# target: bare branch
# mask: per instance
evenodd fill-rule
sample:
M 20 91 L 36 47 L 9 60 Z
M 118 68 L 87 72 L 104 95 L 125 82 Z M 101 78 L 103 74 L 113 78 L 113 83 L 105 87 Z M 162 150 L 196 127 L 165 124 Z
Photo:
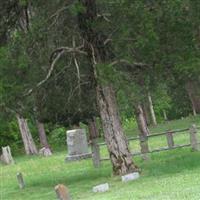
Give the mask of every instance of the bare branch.
M 75 53 L 79 53 L 87 55 L 87 53 L 81 50 L 84 46 L 84 44 L 80 45 L 82 46 L 75 47 L 75 45 L 74 44 L 72 48 L 68 47 L 60 47 L 55 50 L 51 55 L 50 58 L 50 64 L 51 62 L 50 68 L 45 78 L 41 81 L 33 88 L 29 89 L 23 96 L 27 96 L 31 94 L 33 91 L 35 89 L 39 87 L 45 83 L 48 80 L 52 73 L 54 69 L 55 65 L 62 55 L 67 52 L 68 53 L 73 53 L 74 55 L 74 59 L 77 70 L 79 80 L 80 82 L 80 72 L 79 68 L 78 63 L 75 57 Z
M 74 63 L 76 67 L 78 80 L 79 95 L 80 97 L 81 94 L 80 79 L 80 70 L 77 59 L 76 60 L 75 52 L 73 55 L 74 59 Z M 72 43 L 73 46 L 73 50 L 76 46 L 75 39 L 73 36 L 72 42 L 73 44 Z
M 69 4 L 68 6 L 64 6 L 56 11 L 53 15 L 50 16 L 50 20 L 51 19 L 55 17 L 58 18 L 60 14 L 60 13 L 69 8 Z
M 103 18 L 105 21 L 110 22 L 112 21 L 107 18 L 111 16 L 111 14 L 109 13 L 103 13 L 101 14 L 97 14 L 97 18 Z
M 88 54 L 84 51 L 82 51 L 82 50 L 84 46 L 84 43 L 83 45 L 76 47 L 60 47 L 54 50 L 51 55 L 50 57 L 50 61 L 51 61 L 55 54 L 56 54 L 61 51 L 65 51 L 67 53 L 78 53 L 86 55 Z
M 48 80 L 52 73 L 54 69 L 55 65 L 62 55 L 63 55 L 64 51 L 65 50 L 63 50 L 59 52 L 56 57 L 51 64 L 50 68 L 45 78 L 46 79 L 44 79 L 38 83 L 35 87 L 36 88 L 32 88 L 27 91 L 24 95 L 25 96 L 26 96 L 30 95 L 33 91 L 35 89 L 41 86 L 42 85 Z
M 111 66 L 113 66 L 117 64 L 122 63 L 129 65 L 133 67 L 147 67 L 150 66 L 144 63 L 136 63 L 138 62 L 132 63 L 127 60 L 123 59 L 118 59 L 120 60 L 116 60 L 109 64 Z

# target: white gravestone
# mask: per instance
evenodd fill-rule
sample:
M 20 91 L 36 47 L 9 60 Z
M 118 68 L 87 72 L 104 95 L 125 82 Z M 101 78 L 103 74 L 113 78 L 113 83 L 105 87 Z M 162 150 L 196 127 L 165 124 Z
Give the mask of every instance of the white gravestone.
M 93 192 L 96 192 L 94 193 L 99 192 L 105 192 L 109 190 L 109 186 L 108 183 L 103 184 L 99 185 L 98 185 L 94 187 L 93 188 Z
M 75 160 L 85 159 L 86 158 L 91 157 L 91 153 L 89 153 L 88 145 L 87 140 L 86 132 L 85 129 L 74 129 L 76 130 L 71 130 L 67 131 L 67 139 L 68 155 L 66 159 L 70 161 Z
M 139 178 L 140 176 L 138 172 L 133 173 L 129 174 L 128 174 L 121 177 L 122 178 L 122 182 L 126 182 L 135 180 Z

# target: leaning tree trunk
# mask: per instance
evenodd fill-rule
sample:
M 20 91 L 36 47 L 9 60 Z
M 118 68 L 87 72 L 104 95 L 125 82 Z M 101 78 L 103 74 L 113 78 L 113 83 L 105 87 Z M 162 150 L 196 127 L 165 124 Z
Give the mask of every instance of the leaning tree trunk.
M 155 113 L 153 104 L 152 99 L 150 92 L 148 92 L 148 99 L 150 112 L 151 116 L 152 123 L 155 127 L 157 124 L 157 122 Z
M 128 148 L 128 145 L 127 140 L 123 132 L 121 123 L 119 115 L 117 108 L 117 105 L 114 91 L 111 86 L 108 86 L 103 88 L 98 87 L 97 90 L 97 96 L 100 112 L 106 143 L 108 148 L 111 161 L 113 166 L 113 170 L 114 174 L 119 175 L 126 174 L 131 172 L 138 171 L 138 167 L 134 165 L 132 160 L 132 156 Z
M 139 132 L 140 141 L 141 151 L 143 153 L 147 153 L 149 150 L 147 139 L 147 137 L 149 134 L 149 130 L 146 123 L 143 112 L 142 107 L 139 103 L 135 108 L 135 113 L 138 126 Z
M 96 88 L 97 98 L 97 103 L 98 105 L 106 142 L 112 164 L 113 168 L 113 173 L 117 175 L 126 174 L 130 172 L 138 171 L 138 168 L 134 164 L 132 160 L 131 154 L 128 148 L 128 144 L 126 139 L 123 133 L 122 127 L 119 116 L 116 103 L 115 94 L 111 86 L 103 87 L 101 86 L 98 80 L 97 65 L 105 63 L 110 62 L 114 56 L 111 46 L 109 44 L 105 44 L 105 40 L 108 38 L 101 32 L 92 25 L 96 23 L 97 19 L 98 21 L 96 2 L 95 0 L 79 0 L 79 1 L 85 9 L 79 10 L 78 20 L 80 32 L 84 40 L 84 47 L 87 52 L 88 58 L 91 68 L 91 76 L 94 82 L 94 87 Z
M 148 110 L 147 105 L 143 104 L 142 107 L 144 115 L 145 120 L 148 127 L 151 123 L 151 121 L 149 115 L 149 108 Z
M 24 145 L 25 151 L 27 155 L 33 155 L 38 153 L 37 149 L 31 134 L 30 130 L 28 126 L 27 120 L 25 119 L 21 116 L 17 114 L 17 118 L 20 131 L 21 135 Z
M 50 146 L 49 146 L 45 130 L 44 124 L 41 122 L 37 120 L 36 121 L 36 122 L 38 130 L 39 138 L 41 146 L 46 148 L 50 149 Z

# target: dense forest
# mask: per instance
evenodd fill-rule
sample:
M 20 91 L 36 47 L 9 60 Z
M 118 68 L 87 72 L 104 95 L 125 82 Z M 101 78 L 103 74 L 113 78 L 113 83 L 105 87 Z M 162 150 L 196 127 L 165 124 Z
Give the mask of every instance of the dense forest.
M 200 114 L 200 0 L 194 0 L 43 0 L 1 0 L 0 5 L 0 135 L 0 146 L 10 145 L 15 150 L 25 149 L 25 153 L 29 155 L 38 154 L 38 147 L 45 147 L 50 151 L 54 151 L 47 139 L 60 142 L 65 138 L 65 130 L 82 126 L 88 127 L 89 133 L 88 138 L 94 138 L 101 137 L 105 139 L 115 175 L 139 170 L 132 159 L 123 128 L 124 123 L 131 120 L 138 124 L 139 136 L 143 138 L 143 149 L 148 148 L 145 144 L 146 136 L 150 134 L 149 126 L 156 126 L 157 123 L 188 116 Z

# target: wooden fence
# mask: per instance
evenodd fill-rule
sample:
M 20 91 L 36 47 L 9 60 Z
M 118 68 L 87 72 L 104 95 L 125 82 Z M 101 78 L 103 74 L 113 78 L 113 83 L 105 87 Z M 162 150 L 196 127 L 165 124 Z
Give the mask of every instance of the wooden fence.
M 168 146 L 150 150 L 147 148 L 145 152 L 135 152 L 131 154 L 134 156 L 141 155 L 145 155 L 150 153 L 163 151 L 175 149 L 180 148 L 187 147 L 191 146 L 194 151 L 199 151 L 200 149 L 200 142 L 198 136 L 198 129 L 200 129 L 200 127 L 195 126 L 197 125 L 192 125 L 190 128 L 173 130 L 168 131 L 160 133 L 151 134 L 147 136 L 139 137 L 131 137 L 126 140 L 131 141 L 139 141 L 141 149 L 142 149 L 142 143 L 144 140 L 147 144 L 148 146 L 148 139 L 165 135 Z M 95 167 L 99 167 L 101 161 L 110 160 L 110 158 L 101 158 L 100 152 L 100 148 L 101 146 L 105 146 L 106 144 L 105 142 L 101 143 L 99 143 L 95 140 L 93 140 L 92 145 L 92 153 L 93 163 Z M 188 144 L 186 144 L 176 145 L 174 141 L 174 136 L 175 134 L 184 133 L 182 132 L 187 132 L 189 135 L 190 140 Z

